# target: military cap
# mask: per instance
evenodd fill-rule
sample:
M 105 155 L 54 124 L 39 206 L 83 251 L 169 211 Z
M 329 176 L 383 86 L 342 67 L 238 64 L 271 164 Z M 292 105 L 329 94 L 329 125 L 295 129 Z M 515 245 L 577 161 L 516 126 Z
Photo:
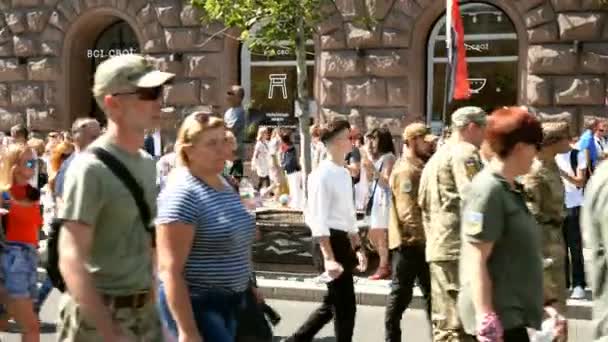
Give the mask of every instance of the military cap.
M 475 123 L 479 125 L 486 125 L 486 112 L 482 108 L 470 106 L 460 108 L 454 112 L 451 116 L 451 121 L 453 126 L 458 127 L 463 127 L 471 123 Z
M 96 97 L 117 93 L 122 93 L 135 91 L 139 88 L 154 88 L 162 85 L 172 79 L 175 75 L 171 73 L 163 72 L 155 69 L 143 56 L 136 54 L 126 54 L 109 58 L 103 62 L 97 67 L 94 78 L 93 95 Z
M 546 146 L 558 142 L 563 139 L 570 139 L 569 124 L 563 121 L 558 122 L 546 122 L 542 123 L 543 139 L 543 145 Z
M 413 139 L 417 137 L 425 137 L 428 133 L 429 130 L 425 124 L 418 122 L 414 123 L 412 123 L 405 127 L 402 138 L 405 140 Z

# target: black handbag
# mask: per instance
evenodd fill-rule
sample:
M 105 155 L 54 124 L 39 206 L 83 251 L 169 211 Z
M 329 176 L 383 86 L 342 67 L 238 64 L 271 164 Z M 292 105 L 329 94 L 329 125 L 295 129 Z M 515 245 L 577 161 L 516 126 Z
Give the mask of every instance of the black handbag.
M 273 338 L 273 332 L 264 312 L 264 304 L 258 302 L 250 286 L 250 288 L 245 292 L 245 302 L 243 307 L 239 312 L 236 338 L 235 342 L 272 342 Z
M 378 180 L 376 180 L 374 184 L 374 186 L 367 204 L 366 207 L 365 214 L 366 216 L 370 216 L 372 211 L 374 196 L 376 189 L 378 185 Z M 383 163 L 382 163 L 379 168 L 378 172 L 381 172 L 383 167 Z

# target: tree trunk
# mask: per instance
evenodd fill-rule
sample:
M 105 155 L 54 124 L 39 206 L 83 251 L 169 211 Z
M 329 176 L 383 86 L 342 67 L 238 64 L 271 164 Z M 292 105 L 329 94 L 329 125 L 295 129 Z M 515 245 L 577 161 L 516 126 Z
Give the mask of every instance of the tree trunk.
M 297 98 L 301 111 L 299 122 L 300 146 L 303 163 L 302 167 L 305 178 L 311 171 L 311 141 L 309 129 L 310 123 L 309 102 L 309 97 L 307 83 L 308 77 L 306 61 L 306 34 L 305 34 L 303 18 L 298 19 L 298 26 L 295 51 L 297 64 Z M 306 191 L 306 181 L 304 181 L 304 187 Z

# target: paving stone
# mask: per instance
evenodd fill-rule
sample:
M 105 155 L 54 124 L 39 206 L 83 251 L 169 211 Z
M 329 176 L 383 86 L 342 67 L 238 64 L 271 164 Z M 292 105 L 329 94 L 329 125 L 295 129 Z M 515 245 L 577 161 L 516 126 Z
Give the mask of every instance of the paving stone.
M 37 45 L 35 45 L 33 39 L 26 36 L 18 35 L 13 36 L 13 43 L 15 55 L 21 57 L 27 57 L 34 56 L 37 52 Z
M 355 52 L 349 51 L 341 52 L 322 52 L 320 59 L 321 66 L 320 67 L 320 75 L 324 77 L 335 77 L 339 78 L 348 77 L 353 77 L 362 75 L 365 67 L 363 61 Z
M 524 20 L 528 28 L 539 26 L 555 20 L 555 13 L 549 3 L 546 3 L 545 5 L 535 8 L 534 8 L 527 12 L 524 16 Z
M 19 65 L 17 58 L 7 58 L 3 59 L 0 59 L 0 79 L 4 82 L 26 80 L 26 72 L 25 65 Z
M 181 21 L 180 17 L 181 9 L 178 2 L 172 2 L 162 2 L 159 4 L 157 4 L 155 8 L 158 20 L 164 27 L 181 27 Z
M 11 87 L 11 102 L 13 106 L 19 107 L 34 106 L 42 104 L 42 87 L 38 85 L 32 84 L 12 84 Z
M 60 69 L 58 61 L 54 58 L 45 57 L 45 58 L 36 59 L 28 61 L 28 77 L 30 80 L 41 81 L 52 81 L 57 79 L 60 73 Z
M 189 54 L 184 57 L 185 73 L 186 77 L 193 78 L 218 78 L 222 75 L 218 66 L 221 65 L 224 57 L 222 54 L 214 53 L 210 53 L 208 54 L 195 55 Z
M 531 45 L 528 50 L 528 63 L 529 71 L 534 74 L 567 74 L 576 72 L 578 61 L 577 55 L 571 45 Z
M 559 105 L 600 105 L 604 103 L 607 94 L 603 78 L 585 77 L 558 77 L 555 82 L 555 103 Z
M 409 105 L 410 103 L 409 95 L 408 90 L 409 90 L 408 79 L 407 77 L 403 77 L 399 78 L 395 78 L 387 79 L 387 90 L 388 98 L 387 107 L 403 107 Z
M 29 31 L 38 33 L 44 30 L 49 18 L 49 12 L 42 10 L 35 10 L 27 13 L 26 15 L 28 26 Z
M 391 51 L 383 50 L 368 50 L 365 58 L 366 72 L 367 75 L 381 77 L 394 77 L 403 76 L 408 74 L 408 62 L 406 56 L 406 50 L 395 50 Z
M 586 14 L 579 13 L 575 14 L 558 14 L 558 20 L 561 40 L 594 40 L 600 38 L 604 15 L 597 13 L 588 13 Z
M 550 23 L 534 28 L 528 30 L 528 39 L 531 44 L 548 43 L 555 42 L 559 41 L 558 27 L 556 23 Z
M 196 105 L 200 104 L 200 81 L 196 80 L 192 80 L 188 81 L 177 81 L 171 84 L 165 85 L 164 99 L 164 103 L 168 105 L 177 105 L 175 106 L 184 105 Z
M 345 105 L 350 106 L 373 107 L 381 107 L 385 105 L 387 99 L 386 92 L 386 83 L 383 79 L 373 78 L 369 79 L 365 78 L 363 79 L 349 79 L 344 81 L 344 97 Z
M 602 43 L 597 43 L 593 44 L 589 43 L 590 44 L 584 44 L 581 55 L 581 64 L 583 72 L 589 73 L 604 74 L 608 74 L 608 44 Z
M 13 11 L 5 14 L 5 20 L 7 25 L 14 34 L 19 34 L 24 32 L 26 28 L 26 24 L 25 17 L 23 12 Z
M 320 104 L 323 106 L 340 106 L 342 103 L 342 90 L 341 83 L 339 79 L 334 79 L 324 78 L 320 81 L 321 85 L 319 97 Z
M 180 14 L 181 22 L 183 26 L 200 26 L 202 18 L 204 15 L 204 11 L 198 7 L 190 5 L 185 5 L 182 9 Z
M 527 103 L 528 103 L 534 106 L 547 106 L 552 104 L 551 88 L 552 84 L 550 79 L 546 78 L 539 77 L 534 75 L 529 75 L 526 85 L 527 85 Z
M 371 29 L 372 30 L 350 23 L 345 24 L 346 30 L 346 43 L 349 48 L 362 48 L 379 47 L 381 39 L 380 35 L 381 31 L 379 25 Z

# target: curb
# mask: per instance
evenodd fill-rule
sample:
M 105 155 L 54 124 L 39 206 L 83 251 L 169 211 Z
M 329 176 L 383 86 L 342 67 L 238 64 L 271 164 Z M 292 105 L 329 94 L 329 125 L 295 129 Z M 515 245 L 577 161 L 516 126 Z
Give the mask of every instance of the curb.
M 311 281 L 270 279 L 258 277 L 258 287 L 266 298 L 272 299 L 298 301 L 311 302 L 321 302 L 326 292 L 326 286 L 322 284 L 317 284 Z M 377 306 L 385 306 L 390 289 L 389 287 L 383 286 L 360 285 L 355 283 L 356 300 L 358 305 Z M 568 319 L 583 320 L 591 320 L 592 304 L 591 300 L 573 300 L 569 299 L 567 302 L 568 311 L 566 315 Z M 411 309 L 425 309 L 425 302 L 419 289 L 415 287 L 412 301 L 409 307 Z

